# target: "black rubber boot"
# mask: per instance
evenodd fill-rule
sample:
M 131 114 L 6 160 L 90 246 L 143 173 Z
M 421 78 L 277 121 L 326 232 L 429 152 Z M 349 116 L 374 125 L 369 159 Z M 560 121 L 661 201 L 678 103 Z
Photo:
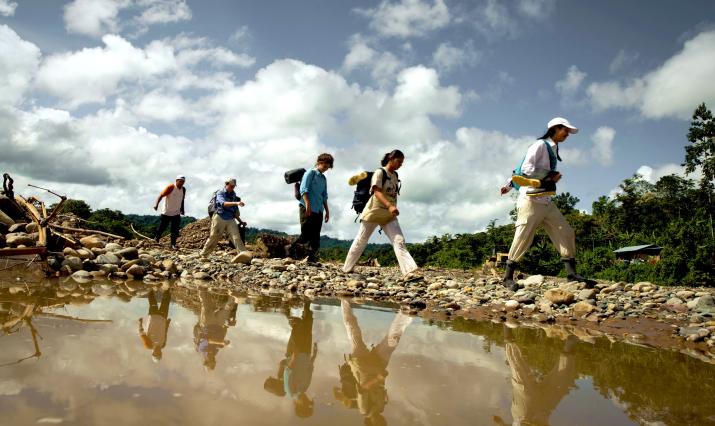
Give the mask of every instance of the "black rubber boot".
M 517 267 L 517 263 L 511 260 L 507 260 L 506 265 L 506 271 L 502 283 L 505 287 L 512 291 L 517 291 L 519 287 L 517 283 L 513 279 L 514 274 Z
M 592 288 L 596 285 L 596 281 L 582 277 L 576 271 L 576 262 L 575 258 L 564 258 L 562 260 L 566 269 L 567 275 L 567 279 L 571 281 L 577 281 L 586 284 L 586 288 Z

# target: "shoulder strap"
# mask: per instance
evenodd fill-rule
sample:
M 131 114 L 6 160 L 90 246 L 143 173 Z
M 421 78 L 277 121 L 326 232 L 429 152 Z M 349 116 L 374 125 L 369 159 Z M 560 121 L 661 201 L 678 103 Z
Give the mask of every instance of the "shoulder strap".
M 544 139 L 543 141 L 547 149 L 549 157 L 550 163 L 550 170 L 552 171 L 556 171 L 557 165 L 558 157 L 554 152 L 547 140 Z

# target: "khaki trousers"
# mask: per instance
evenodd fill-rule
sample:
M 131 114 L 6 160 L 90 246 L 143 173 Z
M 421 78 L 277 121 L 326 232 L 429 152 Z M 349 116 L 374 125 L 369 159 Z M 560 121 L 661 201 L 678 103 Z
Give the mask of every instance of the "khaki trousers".
M 407 250 L 404 236 L 397 219 L 395 219 L 383 226 L 382 229 L 392 245 L 396 257 L 402 274 L 405 275 L 418 269 L 417 265 Z M 354 268 L 365 249 L 372 234 L 379 225 L 375 223 L 369 222 L 361 221 L 359 231 L 351 246 L 347 255 L 343 269 L 344 272 L 351 272 Z
M 575 244 L 575 233 L 564 217 L 553 202 L 546 204 L 537 203 L 527 199 L 519 199 L 517 206 L 517 217 L 515 234 L 508 256 L 509 260 L 517 262 L 522 258 L 533 242 L 534 236 L 539 227 L 543 226 L 562 258 L 574 258 L 576 253 Z
M 241 239 L 238 225 L 234 219 L 226 220 L 221 218 L 218 214 L 214 214 L 211 222 L 210 235 L 203 248 L 201 255 L 206 255 L 212 252 L 215 248 L 219 240 L 224 234 L 228 233 L 238 253 L 245 251 L 246 248 Z

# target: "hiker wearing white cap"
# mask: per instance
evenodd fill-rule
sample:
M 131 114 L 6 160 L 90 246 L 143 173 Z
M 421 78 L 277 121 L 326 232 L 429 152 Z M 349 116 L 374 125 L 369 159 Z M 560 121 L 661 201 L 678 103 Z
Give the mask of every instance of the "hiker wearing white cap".
M 185 214 L 184 204 L 186 191 L 184 184 L 186 179 L 184 175 L 178 175 L 175 180 L 175 183 L 170 184 L 162 191 L 155 204 L 154 210 L 158 210 L 159 205 L 162 198 L 166 198 L 161 210 L 160 223 L 154 238 L 158 243 L 161 236 L 169 224 L 171 225 L 170 231 L 171 237 L 171 245 L 172 249 L 176 249 L 177 239 L 179 235 L 181 216 Z
M 518 261 L 522 258 L 533 242 L 535 232 L 542 225 L 559 252 L 566 268 L 568 280 L 584 282 L 589 287 L 595 286 L 595 282 L 584 278 L 577 274 L 575 268 L 575 256 L 576 252 L 575 233 L 552 200 L 552 196 L 556 194 L 556 184 L 561 179 L 561 175 L 556 169 L 560 160 L 559 145 L 565 141 L 569 135 L 577 133 L 578 129 L 561 116 L 548 121 L 546 133 L 530 146 L 522 162 L 514 172 L 510 182 L 501 189 L 502 196 L 513 187 L 519 189 L 520 194 L 517 203 L 517 217 L 515 235 L 509 252 L 503 284 L 512 291 L 517 291 L 518 285 L 513 278 Z

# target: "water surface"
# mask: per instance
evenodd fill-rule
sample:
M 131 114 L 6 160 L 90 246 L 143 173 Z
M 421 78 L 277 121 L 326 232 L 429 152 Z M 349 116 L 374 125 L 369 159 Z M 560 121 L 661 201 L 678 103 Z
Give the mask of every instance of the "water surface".
M 660 424 L 676 425 L 715 424 L 715 366 L 681 354 L 573 334 L 563 329 L 512 329 L 500 324 L 462 320 L 435 323 L 396 312 L 388 307 L 337 300 L 309 301 L 253 295 L 230 295 L 179 286 L 147 287 L 142 284 L 93 283 L 84 285 L 68 281 L 38 290 L 0 288 L 0 409 L 2 424 L 155 425 L 171 424 L 340 425 L 497 425 L 510 424 L 597 425 Z

